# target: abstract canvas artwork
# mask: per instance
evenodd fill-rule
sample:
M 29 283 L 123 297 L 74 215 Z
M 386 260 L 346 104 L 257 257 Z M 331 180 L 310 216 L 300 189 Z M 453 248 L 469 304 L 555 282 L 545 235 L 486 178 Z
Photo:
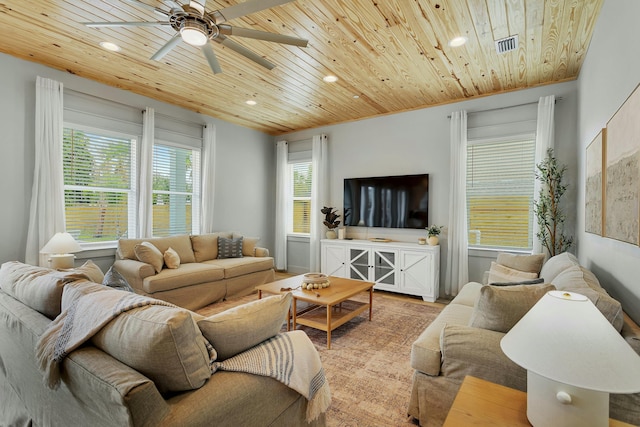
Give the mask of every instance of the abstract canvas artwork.
M 587 148 L 586 153 L 585 215 L 585 232 L 602 235 L 604 227 L 604 214 L 603 203 L 604 197 L 603 193 L 605 188 L 604 177 L 605 167 L 604 163 L 605 159 L 606 141 L 606 129 L 602 129 Z
M 634 91 L 608 122 L 606 134 L 606 149 L 605 219 L 605 236 L 610 238 L 637 245 L 640 241 L 639 215 L 640 191 L 640 91 L 637 86 Z

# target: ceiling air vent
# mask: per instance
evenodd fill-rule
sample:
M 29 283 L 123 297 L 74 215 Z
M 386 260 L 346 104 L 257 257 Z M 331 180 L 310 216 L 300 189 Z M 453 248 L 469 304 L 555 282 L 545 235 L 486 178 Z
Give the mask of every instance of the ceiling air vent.
M 514 35 L 506 38 L 501 39 L 495 41 L 496 50 L 498 54 L 501 54 L 518 49 L 518 35 Z

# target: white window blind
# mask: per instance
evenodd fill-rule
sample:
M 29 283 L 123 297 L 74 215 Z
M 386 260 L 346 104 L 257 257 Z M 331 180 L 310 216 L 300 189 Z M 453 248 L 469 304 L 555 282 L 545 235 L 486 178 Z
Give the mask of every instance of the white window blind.
M 63 140 L 63 162 L 66 228 L 79 242 L 96 242 L 113 241 L 125 236 L 132 235 L 135 228 L 135 165 L 136 137 L 79 127 L 64 127 Z
M 535 137 L 527 135 L 523 137 L 490 141 L 470 141 L 467 150 L 467 203 L 469 227 L 469 245 L 479 247 L 495 247 L 521 249 L 532 249 L 533 213 L 533 202 L 535 175 Z
M 291 189 L 290 202 L 291 207 L 290 212 L 291 218 L 289 222 L 290 226 L 290 233 L 299 234 L 310 234 L 311 204 L 311 193 L 312 173 L 311 162 L 306 162 L 299 162 L 290 164 L 290 173 L 291 185 L 288 187 Z
M 155 143 L 153 152 L 153 236 L 166 236 L 178 234 L 199 234 L 200 174 L 200 150 L 180 147 L 174 145 Z

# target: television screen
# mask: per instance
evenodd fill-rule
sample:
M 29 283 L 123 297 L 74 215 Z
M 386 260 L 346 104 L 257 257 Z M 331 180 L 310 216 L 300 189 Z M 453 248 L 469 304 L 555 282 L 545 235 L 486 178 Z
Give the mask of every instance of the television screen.
M 349 226 L 381 227 L 390 228 L 424 228 L 428 226 L 428 196 L 429 178 L 428 174 L 413 175 L 361 178 L 348 178 L 344 180 L 344 225 Z

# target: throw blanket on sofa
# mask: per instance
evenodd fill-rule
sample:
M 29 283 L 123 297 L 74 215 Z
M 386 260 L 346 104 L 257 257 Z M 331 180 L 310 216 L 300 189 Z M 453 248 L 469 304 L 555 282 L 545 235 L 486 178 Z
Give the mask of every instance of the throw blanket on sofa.
M 306 418 L 308 423 L 313 421 L 329 407 L 331 400 L 329 386 L 325 378 L 324 371 L 318 353 L 306 334 L 302 331 L 293 331 L 286 333 L 281 333 L 266 341 L 248 350 L 221 362 L 215 362 L 212 367 L 212 373 L 217 370 L 236 371 L 271 377 L 281 382 L 304 396 L 308 401 Z
M 91 338 L 103 327 L 120 314 L 126 311 L 149 305 L 160 305 L 172 307 L 176 306 L 166 302 L 127 292 L 109 289 L 85 294 L 66 287 L 67 295 L 72 295 L 67 308 L 57 317 L 51 323 L 40 338 L 36 346 L 36 355 L 41 369 L 44 373 L 44 382 L 50 389 L 56 389 L 60 382 L 60 364 L 69 353 Z

